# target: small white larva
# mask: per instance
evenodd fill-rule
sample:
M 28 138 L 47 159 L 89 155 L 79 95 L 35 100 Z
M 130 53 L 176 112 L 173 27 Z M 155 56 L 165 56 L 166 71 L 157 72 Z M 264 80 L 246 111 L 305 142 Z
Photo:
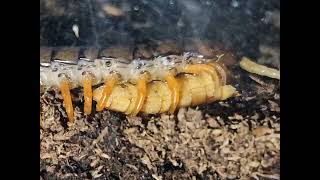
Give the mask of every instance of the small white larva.
M 72 27 L 72 29 L 76 37 L 79 38 L 79 28 L 77 24 L 74 24 Z

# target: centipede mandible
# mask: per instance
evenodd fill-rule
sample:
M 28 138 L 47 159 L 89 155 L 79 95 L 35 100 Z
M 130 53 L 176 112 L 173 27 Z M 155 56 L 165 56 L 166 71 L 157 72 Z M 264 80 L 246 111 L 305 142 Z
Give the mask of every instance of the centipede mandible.
M 40 58 L 40 89 L 41 93 L 51 90 L 61 94 L 63 101 L 63 105 L 70 123 L 74 121 L 74 107 L 71 90 L 75 88 L 81 88 L 83 92 L 83 114 L 90 115 L 94 109 L 99 112 L 105 109 L 123 113 L 129 116 L 136 116 L 140 113 L 148 114 L 173 113 L 178 109 L 184 107 L 196 106 L 202 104 L 225 100 L 236 95 L 237 92 L 235 88 L 227 82 L 227 68 L 215 58 L 204 58 L 201 54 L 186 52 L 179 55 L 171 55 L 159 56 L 148 59 L 137 59 L 129 60 L 124 58 L 96 57 L 79 57 L 81 58 L 68 57 L 58 59 L 48 60 L 44 58 Z

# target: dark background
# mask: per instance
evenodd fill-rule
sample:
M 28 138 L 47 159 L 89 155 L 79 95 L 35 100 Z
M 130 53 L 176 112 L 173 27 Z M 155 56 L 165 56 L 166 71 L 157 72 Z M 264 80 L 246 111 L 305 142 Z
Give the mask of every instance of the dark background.
M 231 48 L 239 56 L 245 55 L 254 58 L 259 58 L 259 45 L 265 45 L 280 49 L 280 0 L 270 0 L 266 1 L 256 0 L 225 0 L 221 1 L 211 0 L 107 0 L 40 0 L 40 46 L 91 46 L 102 47 L 115 44 L 133 45 L 139 43 L 145 43 L 167 39 L 182 41 L 187 38 L 206 40 L 216 43 L 221 43 L 227 48 Z M 103 7 L 107 4 L 117 7 L 123 11 L 122 16 L 111 16 L 105 13 Z M 74 24 L 78 24 L 80 31 L 80 37 L 76 38 L 72 30 Z

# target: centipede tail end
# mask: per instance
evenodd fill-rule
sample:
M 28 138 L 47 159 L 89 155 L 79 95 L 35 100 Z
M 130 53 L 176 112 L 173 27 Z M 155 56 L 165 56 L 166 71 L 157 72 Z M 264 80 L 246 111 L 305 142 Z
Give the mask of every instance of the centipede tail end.
M 233 86 L 229 85 L 226 85 L 222 87 L 221 90 L 221 95 L 220 100 L 225 100 L 230 97 L 236 94 L 237 94 L 236 90 Z

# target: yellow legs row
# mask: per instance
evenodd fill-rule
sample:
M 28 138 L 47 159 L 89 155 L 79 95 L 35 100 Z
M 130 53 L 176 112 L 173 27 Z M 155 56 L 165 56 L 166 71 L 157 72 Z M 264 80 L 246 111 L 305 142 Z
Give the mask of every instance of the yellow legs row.
M 73 122 L 74 120 L 74 113 L 73 109 L 72 100 L 70 92 L 70 84 L 67 78 L 65 77 L 63 77 L 60 82 L 60 88 L 63 99 L 63 103 L 66 110 L 67 115 L 70 122 Z M 92 108 L 92 98 L 93 94 L 92 89 L 92 83 L 93 79 L 91 75 L 90 74 L 86 74 L 83 79 L 84 97 L 84 114 L 88 115 L 91 114 Z

